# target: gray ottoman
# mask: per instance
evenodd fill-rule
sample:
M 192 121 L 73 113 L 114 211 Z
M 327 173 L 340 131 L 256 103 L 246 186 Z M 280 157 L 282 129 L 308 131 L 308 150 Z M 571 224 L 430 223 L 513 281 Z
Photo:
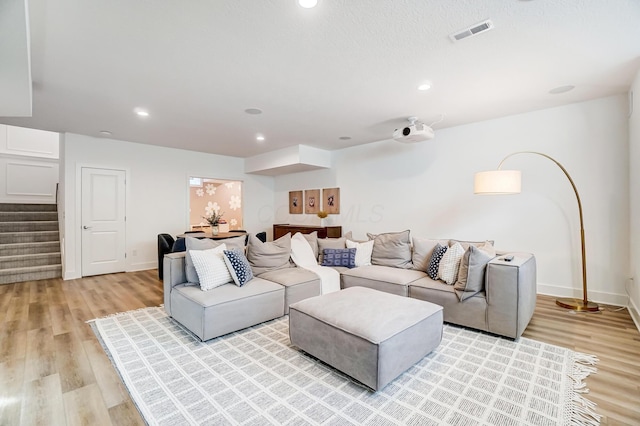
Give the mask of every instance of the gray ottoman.
M 428 302 L 390 294 L 362 287 L 352 287 L 344 290 L 303 300 L 290 306 L 290 337 L 292 344 L 363 383 L 376 391 L 381 389 L 438 346 L 442 339 L 443 307 Z

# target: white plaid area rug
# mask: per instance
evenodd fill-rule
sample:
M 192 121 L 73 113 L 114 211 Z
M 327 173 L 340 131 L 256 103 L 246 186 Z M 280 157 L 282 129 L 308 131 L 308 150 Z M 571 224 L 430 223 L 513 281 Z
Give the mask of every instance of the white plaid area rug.
M 442 342 L 439 347 L 380 391 L 374 392 L 329 366 L 290 345 L 287 316 L 203 343 L 166 315 L 162 308 L 147 308 L 89 321 L 120 375 L 145 421 L 151 425 L 507 425 L 598 425 L 600 421 L 594 406 L 580 394 L 587 392 L 582 381 L 594 371 L 595 357 L 524 338 L 516 342 L 446 324 Z

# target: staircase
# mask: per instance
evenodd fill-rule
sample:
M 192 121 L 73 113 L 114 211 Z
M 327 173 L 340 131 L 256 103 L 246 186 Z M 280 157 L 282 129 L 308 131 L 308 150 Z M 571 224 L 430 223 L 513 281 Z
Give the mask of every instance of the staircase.
M 0 204 L 0 284 L 4 284 L 61 277 L 62 272 L 58 224 L 58 216 L 55 204 Z

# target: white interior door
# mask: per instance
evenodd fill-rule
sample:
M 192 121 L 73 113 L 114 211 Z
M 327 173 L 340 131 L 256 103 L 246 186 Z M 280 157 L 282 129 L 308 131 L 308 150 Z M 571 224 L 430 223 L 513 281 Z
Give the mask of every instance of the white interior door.
M 82 276 L 87 276 L 125 271 L 125 252 L 126 248 L 125 219 L 125 171 L 119 170 L 88 168 L 82 168 L 82 230 Z

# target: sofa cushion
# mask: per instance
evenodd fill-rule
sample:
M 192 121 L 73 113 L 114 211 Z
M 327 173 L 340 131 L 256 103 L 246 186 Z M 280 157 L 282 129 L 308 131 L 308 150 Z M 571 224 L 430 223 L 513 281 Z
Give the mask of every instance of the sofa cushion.
M 311 271 L 306 269 L 294 267 L 292 268 L 283 269 L 266 272 L 260 275 L 259 278 L 280 284 L 286 287 L 292 286 L 314 281 L 320 281 L 318 275 Z
M 404 269 L 408 269 L 412 268 L 411 257 L 411 253 L 410 230 L 405 230 L 407 231 L 379 234 L 366 234 L 370 239 L 374 241 L 371 263 L 374 265 L 387 266 Z
M 174 287 L 172 291 L 178 293 L 199 305 L 206 308 L 242 299 L 247 299 L 257 295 L 263 294 L 275 291 L 279 292 L 283 291 L 283 287 L 276 283 L 259 278 L 254 278 L 251 282 L 242 287 L 238 287 L 234 283 L 230 283 L 217 287 L 211 291 L 203 292 L 198 287 L 178 285 Z
M 353 248 L 356 250 L 355 255 L 355 267 L 364 266 L 372 265 L 371 261 L 372 253 L 373 249 L 374 241 L 371 240 L 366 242 L 358 242 L 347 239 L 346 244 L 347 248 Z
M 291 258 L 296 265 L 302 267 L 317 266 L 317 256 L 313 254 L 313 250 L 308 240 L 304 234 L 297 232 L 291 239 Z
M 480 292 L 469 298 L 463 303 L 461 303 L 453 286 L 426 277 L 413 282 L 409 286 L 409 297 L 427 301 L 444 307 L 444 321 L 474 328 L 485 331 L 489 330 L 487 319 L 487 304 L 485 292 Z
M 356 248 L 345 248 L 343 249 L 323 249 L 323 259 L 322 266 L 341 266 L 349 268 L 355 267 L 356 253 Z
M 460 292 L 460 301 L 463 301 L 479 292 L 484 290 L 484 286 L 486 265 L 491 259 L 495 257 L 495 251 L 490 245 L 488 250 L 483 250 L 471 244 L 466 251 L 461 261 L 457 280 L 453 287 Z
M 307 234 L 302 234 L 303 236 L 307 241 L 311 247 L 315 260 L 316 258 L 316 262 L 317 264 L 318 254 L 318 244 L 317 231 Z
M 480 248 L 484 248 L 489 246 L 493 247 L 494 245 L 494 241 L 492 240 L 478 241 L 467 241 L 451 239 L 449 243 L 450 246 L 457 242 L 460 244 L 465 251 L 472 245 L 477 247 Z
M 321 294 L 321 281 L 319 276 L 315 273 L 309 270 L 297 267 L 275 270 L 261 274 L 259 278 L 276 283 L 284 287 L 285 293 L 284 313 L 287 314 L 289 311 L 289 305 L 298 301 L 311 297 L 317 296 Z
M 323 258 L 323 250 L 326 248 L 337 249 L 341 249 L 346 248 L 346 237 L 342 237 L 340 238 L 326 238 L 322 239 L 322 238 L 317 239 L 318 247 L 319 258 L 318 260 L 320 264 L 322 264 Z
M 199 279 L 191 258 L 189 254 L 189 250 L 205 250 L 217 247 L 224 243 L 227 249 L 239 248 L 243 250 L 245 243 L 245 236 L 243 236 L 220 240 L 214 240 L 206 238 L 200 239 L 189 237 L 184 238 L 187 253 L 185 259 L 186 264 L 185 269 L 186 276 L 189 283 L 196 284 L 200 283 Z
M 461 245 L 456 242 L 447 249 L 439 264 L 438 271 L 438 278 L 442 280 L 447 284 L 452 285 L 456 282 L 459 268 L 461 260 L 465 252 Z
M 207 291 L 233 281 L 226 264 L 224 260 L 224 256 L 223 251 L 227 248 L 223 243 L 217 247 L 205 250 L 192 250 L 189 252 L 195 269 L 199 279 L 201 291 Z
M 286 234 L 277 240 L 263 243 L 258 238 L 253 235 L 249 235 L 249 240 L 247 248 L 247 258 L 253 270 L 254 275 L 259 275 L 267 271 L 290 267 L 289 260 L 291 252 L 291 234 Z
M 432 254 L 430 258 L 429 263 L 426 270 L 427 274 L 431 279 L 436 280 L 438 279 L 438 271 L 441 260 L 448 248 L 448 245 L 443 245 L 437 242 L 436 245 L 432 251 Z
M 437 244 L 447 247 L 450 240 L 446 239 L 431 239 L 419 237 L 413 237 L 412 239 L 413 243 L 412 258 L 413 269 L 424 271 L 427 271 L 433 251 Z
M 408 291 L 407 286 L 411 283 L 427 276 L 424 272 L 412 270 L 405 270 L 376 265 L 370 265 L 355 268 L 344 271 L 341 271 L 341 284 L 343 288 L 347 288 L 357 286 L 362 286 L 403 296 L 408 296 Z
M 242 249 L 235 248 L 231 250 L 224 250 L 224 261 L 235 284 L 241 287 L 253 278 L 253 273 L 250 265 Z

